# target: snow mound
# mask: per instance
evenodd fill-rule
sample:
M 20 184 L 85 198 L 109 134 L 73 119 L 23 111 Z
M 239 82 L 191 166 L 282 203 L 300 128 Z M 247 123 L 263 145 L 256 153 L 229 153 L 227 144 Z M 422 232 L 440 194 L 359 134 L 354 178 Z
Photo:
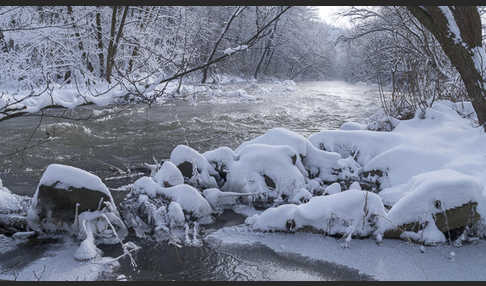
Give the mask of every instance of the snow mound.
M 239 150 L 238 155 L 239 159 L 233 163 L 227 176 L 227 180 L 222 189 L 225 192 L 250 193 L 267 193 L 270 197 L 277 198 L 283 194 L 288 198 L 292 197 L 296 191 L 305 186 L 305 178 L 295 164 L 296 163 L 297 153 L 291 148 L 287 146 L 275 146 L 263 144 L 250 144 Z
M 393 192 L 398 193 L 402 198 L 395 203 L 388 213 L 389 222 L 382 225 L 386 229 L 390 229 L 394 227 L 413 222 L 422 222 L 427 219 L 430 215 L 443 212 L 449 209 L 455 208 L 470 202 L 480 202 L 485 199 L 482 195 L 483 188 L 475 178 L 449 169 L 443 169 L 425 173 L 415 176 L 407 183 L 393 189 Z M 391 191 L 387 191 L 382 196 L 388 196 Z
M 313 145 L 321 150 L 338 153 L 344 158 L 351 156 L 355 158 L 357 162 L 363 165 L 373 158 L 377 155 L 395 146 L 401 142 L 401 137 L 391 132 L 380 132 L 364 130 L 325 130 L 310 136 L 309 140 Z
M 336 178 L 333 174 L 333 168 L 337 167 L 337 160 L 341 158 L 338 153 L 327 152 L 319 150 L 313 146 L 311 142 L 301 135 L 289 130 L 282 128 L 274 128 L 269 130 L 264 134 L 242 144 L 235 150 L 238 152 L 247 146 L 253 144 L 265 144 L 278 146 L 283 145 L 288 146 L 294 150 L 299 156 L 295 156 L 296 165 L 304 176 L 314 175 L 324 180 L 332 180 Z
M 332 194 L 336 194 L 341 192 L 341 185 L 339 183 L 335 182 L 325 188 L 325 194 L 332 195 Z
M 387 170 L 388 185 L 395 185 L 404 183 L 409 180 L 412 176 L 425 172 L 440 168 L 447 160 L 441 153 L 429 149 L 425 150 L 421 148 L 413 146 L 399 145 L 378 155 L 363 167 L 363 171 L 380 170 Z
M 316 230 L 321 231 L 329 235 L 340 234 L 366 236 L 373 234 L 379 235 L 378 231 L 380 225 L 386 216 L 384 207 L 379 196 L 373 193 L 355 190 L 351 190 L 327 196 L 318 196 L 311 198 L 309 202 L 298 206 L 294 205 L 284 205 L 274 208 L 267 209 L 263 213 L 247 218 L 246 223 L 250 225 L 253 230 L 270 231 L 276 230 L 283 231 L 289 231 L 301 229 L 305 227 L 310 227 Z
M 228 147 L 224 146 L 204 153 L 202 154 L 216 171 L 218 175 L 215 176 L 217 180 L 219 185 L 221 186 L 225 183 L 226 179 L 225 179 L 230 167 L 236 159 L 236 155 L 234 151 Z
M 205 158 L 205 157 L 191 147 L 183 145 L 178 145 L 172 151 L 170 155 L 170 161 L 177 166 L 180 170 L 183 176 L 187 179 L 187 183 L 199 187 L 208 188 L 217 187 L 217 184 L 215 178 L 211 176 L 217 176 L 218 174 Z
M 169 161 L 165 161 L 160 168 L 155 174 L 153 177 L 153 180 L 161 185 L 165 187 L 168 187 L 183 184 L 184 182 L 184 178 L 182 174 L 178 168 L 173 163 Z

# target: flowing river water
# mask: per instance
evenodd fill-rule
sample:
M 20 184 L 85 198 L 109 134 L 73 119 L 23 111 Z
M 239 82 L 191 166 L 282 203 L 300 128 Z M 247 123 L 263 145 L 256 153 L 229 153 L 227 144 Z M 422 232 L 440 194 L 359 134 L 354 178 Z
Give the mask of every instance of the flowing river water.
M 50 163 L 62 163 L 85 169 L 101 177 L 109 187 L 114 188 L 134 181 L 136 177 L 123 180 L 112 179 L 129 169 L 136 174 L 140 169 L 135 168 L 146 162 L 152 163 L 154 158 L 159 160 L 168 158 L 172 149 L 180 144 L 186 144 L 201 152 L 224 146 L 235 148 L 241 143 L 264 133 L 270 128 L 283 127 L 307 136 L 324 129 L 336 129 L 345 121 L 363 121 L 378 109 L 378 91 L 376 87 L 362 84 L 349 84 L 337 81 L 300 82 L 293 86 L 276 83 L 241 83 L 224 85 L 222 96 L 210 96 L 207 91 L 194 92 L 184 99 L 169 99 L 165 103 L 149 106 L 141 104 L 109 109 L 112 114 L 93 120 L 73 120 L 45 116 L 21 117 L 0 123 L 0 176 L 5 186 L 17 194 L 33 195 L 43 169 Z M 130 280 L 340 280 L 369 279 L 362 276 L 355 270 L 336 265 L 312 262 L 300 257 L 281 256 L 259 245 L 248 249 L 233 248 L 230 253 L 213 249 L 206 246 L 200 248 L 186 247 L 179 249 L 165 244 L 136 240 L 143 248 L 136 255 L 138 270 L 132 270 L 127 259 L 121 260 L 121 266 L 115 274 L 123 274 Z M 82 118 L 103 113 L 104 108 L 82 107 L 61 116 Z M 230 212 L 219 217 L 213 228 L 242 223 L 244 218 Z M 243 88 L 250 96 L 256 96 L 258 100 L 247 100 L 240 97 L 224 96 L 225 92 Z M 119 246 L 103 247 L 105 255 L 116 256 L 120 253 Z M 47 142 L 39 144 L 39 140 Z

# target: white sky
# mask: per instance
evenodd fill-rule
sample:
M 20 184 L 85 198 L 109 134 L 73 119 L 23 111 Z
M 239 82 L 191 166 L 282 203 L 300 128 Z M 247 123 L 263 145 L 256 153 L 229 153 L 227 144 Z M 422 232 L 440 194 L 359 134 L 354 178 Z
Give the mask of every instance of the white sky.
M 349 6 L 320 6 L 319 9 L 319 17 L 327 23 L 335 26 L 346 27 L 351 27 L 351 23 L 349 21 L 346 17 L 340 17 L 336 15 L 335 14 L 349 8 Z

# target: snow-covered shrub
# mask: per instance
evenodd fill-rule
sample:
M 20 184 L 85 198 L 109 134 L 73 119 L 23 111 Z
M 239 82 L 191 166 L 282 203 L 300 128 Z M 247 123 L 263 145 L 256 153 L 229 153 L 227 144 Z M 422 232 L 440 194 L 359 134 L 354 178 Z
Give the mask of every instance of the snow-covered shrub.
M 213 222 L 212 216 L 213 210 L 207 201 L 198 190 L 189 185 L 183 184 L 170 187 L 164 187 L 160 184 L 156 182 L 150 177 L 140 177 L 132 186 L 132 190 L 121 204 L 122 213 L 128 227 L 132 228 L 138 237 L 144 238 L 150 236 L 158 240 L 170 239 L 171 231 L 175 228 L 183 226 L 186 223 L 196 223 L 205 224 Z
M 144 194 L 151 198 L 160 197 L 170 201 L 174 201 L 180 204 L 183 210 L 188 214 L 198 219 L 207 217 L 211 215 L 212 209 L 206 200 L 197 189 L 185 184 L 173 186 L 174 187 L 163 187 L 157 183 L 150 177 L 142 177 L 136 181 L 133 185 L 132 195 L 137 195 Z
M 170 161 L 178 167 L 185 179 L 186 183 L 187 183 L 196 187 L 208 188 L 217 187 L 216 179 L 212 176 L 217 176 L 218 174 L 205 158 L 205 157 L 191 147 L 183 145 L 177 145 L 172 151 L 170 155 Z
M 337 162 L 337 168 L 335 169 L 337 177 L 341 180 L 346 181 L 356 180 L 359 179 L 359 175 L 361 170 L 361 166 L 353 159 L 354 158 L 350 156 L 344 159 L 339 159 Z
M 401 121 L 397 119 L 392 116 L 385 113 L 383 109 L 380 109 L 375 113 L 368 118 L 367 121 L 368 123 L 365 129 L 367 129 L 373 131 L 392 131 L 400 122 Z

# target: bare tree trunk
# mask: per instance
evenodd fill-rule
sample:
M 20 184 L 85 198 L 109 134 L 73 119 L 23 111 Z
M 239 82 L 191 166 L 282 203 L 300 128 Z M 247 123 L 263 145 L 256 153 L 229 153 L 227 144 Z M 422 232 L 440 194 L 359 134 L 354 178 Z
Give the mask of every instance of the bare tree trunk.
M 70 16 L 72 22 L 72 26 L 75 32 L 75 36 L 78 40 L 78 45 L 79 49 L 82 53 L 82 60 L 86 62 L 87 68 L 92 73 L 94 69 L 88 57 L 82 41 L 81 36 L 75 23 L 75 19 L 73 15 L 73 11 L 72 6 L 67 6 L 67 11 Z
M 128 65 L 128 72 L 131 72 L 133 68 L 134 59 L 136 58 L 138 54 L 138 49 L 139 45 L 137 42 L 137 45 L 133 48 L 132 53 L 129 60 Z M 139 30 L 140 31 L 142 32 L 144 29 L 144 25 L 149 13 L 149 9 L 147 6 L 144 11 L 143 20 L 142 18 L 142 14 L 139 15 L 139 19 L 138 20 L 140 21 Z
M 259 71 L 263 62 L 264 62 L 265 57 L 271 53 L 271 49 L 274 36 L 277 28 L 278 21 L 279 20 L 275 21 L 274 28 L 273 28 L 271 33 L 265 44 L 265 46 L 264 50 L 256 67 L 254 74 L 254 78 L 257 79 Z
M 201 83 L 205 83 L 207 79 L 208 71 L 209 67 L 208 63 L 212 60 L 217 49 L 220 43 L 224 37 L 234 19 L 247 7 L 237 7 L 228 20 L 222 32 L 219 37 L 215 43 L 211 53 L 206 61 L 206 66 L 203 70 L 203 77 L 201 81 Z
M 484 47 L 482 45 L 482 35 L 480 15 L 476 6 L 463 6 L 447 7 L 427 6 L 423 7 L 413 6 L 407 6 L 408 10 L 435 36 L 445 53 L 456 68 L 461 76 L 467 91 L 468 95 L 477 114 L 479 124 L 481 124 L 486 132 L 486 81 L 484 77 L 486 58 L 482 59 L 482 55 L 486 55 Z
M 108 82 L 111 82 L 111 78 L 113 67 L 115 60 L 118 46 L 123 30 L 128 10 L 128 6 L 125 6 L 121 21 L 115 39 L 114 38 L 116 23 L 116 13 L 117 7 L 116 9 L 116 5 L 113 9 L 111 28 L 110 37 L 110 43 L 108 49 L 107 65 L 106 72 L 106 78 Z
M 99 63 L 100 73 L 100 77 L 104 77 L 104 62 L 103 43 L 102 34 L 101 17 L 100 12 L 101 11 L 97 10 L 96 15 L 96 22 L 97 42 L 98 53 Z
M 116 20 L 117 16 L 116 17 L 118 7 L 113 5 L 112 10 L 111 28 L 110 31 L 110 40 L 108 46 L 107 54 L 106 73 L 106 79 L 110 84 L 111 78 L 111 74 L 107 71 L 111 71 L 111 66 L 110 68 L 111 63 L 112 53 L 115 35 L 116 24 Z

